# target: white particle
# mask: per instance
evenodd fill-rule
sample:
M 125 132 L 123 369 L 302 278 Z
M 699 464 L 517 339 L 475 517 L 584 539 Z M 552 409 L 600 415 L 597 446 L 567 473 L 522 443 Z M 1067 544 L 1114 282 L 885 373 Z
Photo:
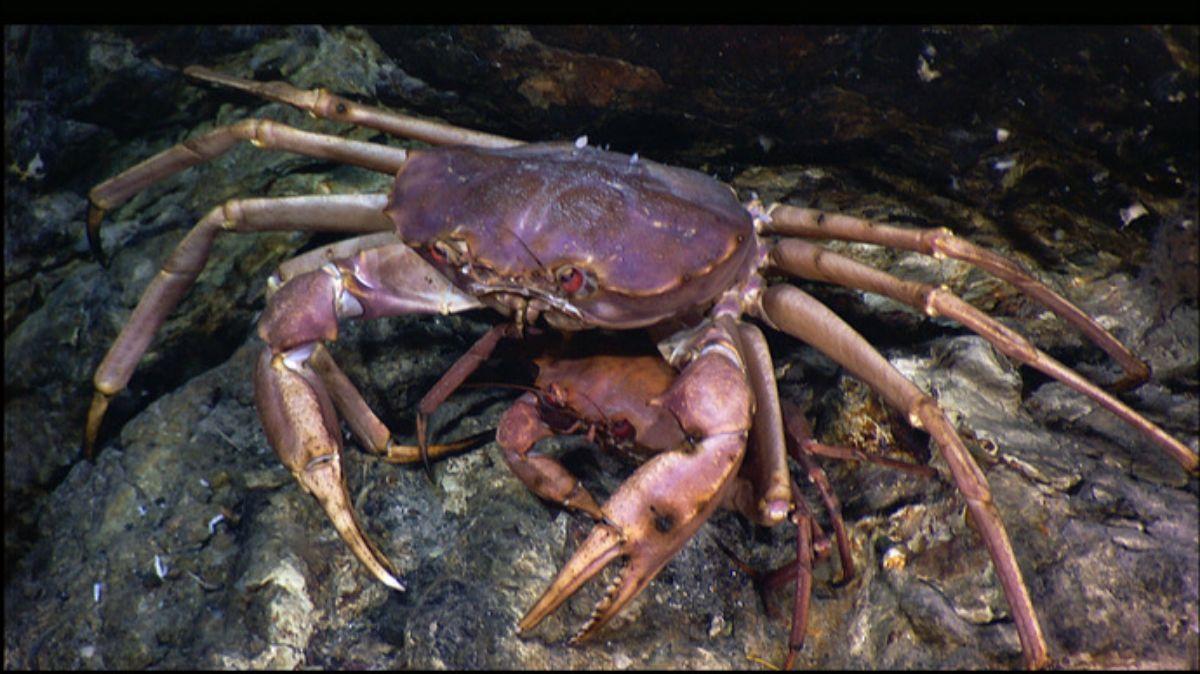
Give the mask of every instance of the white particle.
M 27 164 L 25 169 L 21 169 L 14 164 L 11 170 L 15 171 L 22 182 L 31 179 L 40 180 L 45 177 L 44 169 L 45 164 L 38 152 Z
M 1149 211 L 1139 202 L 1135 202 L 1127 208 L 1120 209 L 1119 213 L 1123 226 L 1127 226 L 1133 221 L 1149 213 Z
M 932 81 L 941 76 L 940 71 L 933 69 L 926 59 L 924 55 L 918 55 L 918 64 L 917 73 L 920 80 L 927 83 Z
M 993 163 L 993 168 L 998 171 L 1008 171 L 1015 167 L 1016 163 L 1014 159 L 1009 158 L 1002 160 L 998 160 Z
M 720 634 L 725 629 L 726 621 L 721 613 L 716 613 L 711 619 L 708 632 L 710 638 L 714 638 Z
M 169 569 L 168 565 L 163 560 L 160 555 L 156 554 L 154 558 L 154 565 L 157 576 L 161 579 L 165 579 L 167 573 Z
M 903 551 L 896 547 L 891 547 L 885 553 L 882 560 L 882 565 L 885 570 L 899 570 L 904 568 L 907 560 L 906 556 Z
M 997 128 L 995 133 L 996 141 L 999 142 L 1005 142 L 1011 135 L 1009 130 L 1002 128 Z
M 208 528 L 210 535 L 215 533 L 216 526 L 221 522 L 224 521 L 225 517 L 222 513 L 217 515 L 208 521 Z
M 638 162 L 639 156 L 637 152 L 634 152 L 630 157 L 629 163 L 631 164 L 635 164 Z
M 93 595 L 94 603 L 99 603 L 101 600 L 104 588 L 104 582 L 95 582 L 93 585 Z
M 582 135 L 575 140 L 574 144 L 576 148 L 581 149 L 587 146 L 588 142 L 588 138 L 587 135 Z

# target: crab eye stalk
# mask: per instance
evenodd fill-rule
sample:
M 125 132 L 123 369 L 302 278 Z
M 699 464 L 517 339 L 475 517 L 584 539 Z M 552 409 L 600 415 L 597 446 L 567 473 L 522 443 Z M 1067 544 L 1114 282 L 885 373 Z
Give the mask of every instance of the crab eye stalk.
M 610 425 L 609 432 L 615 439 L 622 442 L 632 440 L 636 433 L 634 426 L 628 420 L 622 419 L 618 419 Z
M 556 273 L 556 277 L 560 287 L 564 293 L 571 295 L 581 292 L 586 286 L 586 273 L 577 267 L 571 266 L 566 266 L 559 269 Z
M 440 241 L 435 241 L 427 247 L 428 253 L 433 260 L 439 264 L 447 264 L 449 261 L 449 256 L 447 253 L 445 244 Z
M 467 245 L 465 241 L 453 239 L 438 239 L 430 243 L 428 247 L 428 251 L 430 255 L 437 263 L 442 264 L 458 265 L 464 261 L 467 257 Z

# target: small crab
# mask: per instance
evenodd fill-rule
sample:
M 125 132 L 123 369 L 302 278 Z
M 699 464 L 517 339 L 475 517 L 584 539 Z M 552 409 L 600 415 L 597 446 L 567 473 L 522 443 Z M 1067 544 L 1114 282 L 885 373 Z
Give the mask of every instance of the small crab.
M 935 442 L 990 554 L 1014 618 L 1027 666 L 1038 667 L 1050 661 L 1039 622 L 986 479 L 942 409 L 833 312 L 780 277 L 802 277 L 885 295 L 926 313 L 956 319 L 1005 354 L 1081 392 L 1152 440 L 1189 472 L 1198 470 L 1196 452 L 1012 331 L 942 288 L 898 279 L 809 242 L 808 238 L 867 242 L 967 262 L 1013 284 L 1084 333 L 1123 367 L 1125 386 L 1146 380 L 1149 368 L 1099 324 L 1015 263 L 941 229 L 913 230 L 782 204 L 742 203 L 732 188 L 698 172 L 575 143 L 524 143 L 364 106 L 320 90 L 302 91 L 282 82 L 253 82 L 193 66 L 186 74 L 299 107 L 313 114 L 437 145 L 415 151 L 311 133 L 254 118 L 187 140 L 98 185 L 90 192 L 89 239 L 96 245 L 104 213 L 155 182 L 219 155 L 242 141 L 396 175 L 392 193 L 230 200 L 199 221 L 163 265 L 97 371 L 84 442 L 90 453 L 110 399 L 124 388 L 158 328 L 202 271 L 218 233 L 299 229 L 354 235 L 285 262 L 272 279 L 258 333 L 266 344 L 254 374 L 256 406 L 270 443 L 302 487 L 317 499 L 348 546 L 377 579 L 397 590 L 404 587 L 391 561 L 361 532 L 341 475 L 342 419 L 364 447 L 398 462 L 428 461 L 458 447 L 427 443 L 426 418 L 507 338 L 518 338 L 543 323 L 558 331 L 647 329 L 655 338 L 662 358 L 653 369 L 637 361 L 588 362 L 588 372 L 562 375 L 576 386 L 591 387 L 603 414 L 588 423 L 612 445 L 637 438 L 650 455 L 604 504 L 597 503 L 559 463 L 529 451 L 542 435 L 570 430 L 551 408 L 585 409 L 556 390 L 518 401 L 502 422 L 499 440 L 516 475 L 538 495 L 593 516 L 595 527 L 519 626 L 528 631 L 609 563 L 622 557 L 625 567 L 576 639 L 592 637 L 652 580 L 718 507 L 726 503 L 762 525 L 798 524 L 798 584 L 809 576 L 817 530 L 798 497 L 788 466 L 789 446 L 807 442 L 796 412 L 779 400 L 770 351 L 757 323 L 806 341 L 869 385 Z M 339 320 L 414 314 L 455 313 L 488 307 L 505 317 L 448 371 L 418 406 L 416 447 L 396 442 L 322 344 L 337 337 Z M 615 397 L 599 395 L 609 377 L 633 376 L 630 363 L 647 371 L 648 381 L 609 388 Z M 803 644 L 804 618 L 797 600 L 788 665 Z M 620 402 L 632 403 L 649 421 L 616 414 Z M 843 535 L 838 537 L 844 575 L 852 568 Z M 803 450 L 790 453 L 804 467 Z
M 543 499 L 585 513 L 598 523 L 608 517 L 587 489 L 555 459 L 532 450 L 539 441 L 555 435 L 583 434 L 602 448 L 643 462 L 658 454 L 673 451 L 687 440 L 678 418 L 663 402 L 669 399 L 678 374 L 657 355 L 595 354 L 582 357 L 542 357 L 534 359 L 539 371 L 534 390 L 523 395 L 502 415 L 496 437 L 508 465 L 529 489 Z M 837 498 L 814 456 L 868 461 L 929 478 L 936 474 L 932 469 L 840 447 L 832 447 L 816 441 L 801 411 L 789 402 L 780 401 L 785 414 L 786 449 L 819 492 L 831 521 L 842 571 L 840 583 L 849 582 L 855 574 L 851 547 Z M 790 669 L 806 631 L 814 560 L 828 555 L 831 543 L 802 497 L 796 482 L 792 482 L 794 505 L 789 517 L 796 527 L 796 561 L 766 574 L 754 571 L 721 545 L 742 569 L 758 580 L 768 605 L 770 590 L 794 579 L 792 643 L 784 668 Z M 739 513 L 751 521 L 762 521 L 756 486 L 768 458 L 751 445 L 739 471 L 723 494 L 721 506 Z M 519 624 L 521 630 L 529 630 L 555 609 L 565 595 L 548 591 Z M 579 634 L 580 639 L 591 633 L 591 624 L 609 619 L 610 604 L 602 604 Z M 655 520 L 656 528 L 669 528 L 669 523 Z

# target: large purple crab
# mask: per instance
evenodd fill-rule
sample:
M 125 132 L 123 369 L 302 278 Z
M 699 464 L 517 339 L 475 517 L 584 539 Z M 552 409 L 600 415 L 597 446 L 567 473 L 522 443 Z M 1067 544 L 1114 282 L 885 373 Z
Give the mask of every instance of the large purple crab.
M 88 236 L 96 243 L 103 214 L 144 188 L 244 141 L 397 175 L 391 194 L 232 200 L 214 209 L 195 226 L 164 264 L 96 372 L 85 442 L 90 452 L 110 399 L 124 388 L 155 333 L 203 269 L 217 233 L 298 229 L 355 235 L 285 262 L 274 277 L 258 332 L 266 344 L 254 375 L 256 404 L 271 445 L 304 489 L 316 497 L 351 550 L 379 580 L 396 589 L 404 588 L 391 563 L 361 531 L 343 483 L 339 419 L 344 419 L 363 446 L 398 462 L 415 462 L 456 448 L 426 443 L 425 418 L 486 359 L 501 338 L 521 336 L 540 319 L 561 331 L 649 329 L 672 373 L 659 392 L 628 396 L 678 430 L 601 506 L 556 461 L 530 452 L 545 410 L 520 400 L 501 428 L 501 440 L 521 438 L 506 455 L 519 478 L 538 495 L 592 515 L 592 532 L 520 625 L 529 630 L 614 559 L 624 557 L 625 567 L 577 639 L 590 638 L 643 589 L 718 507 L 727 503 L 761 525 L 805 520 L 789 473 L 785 418 L 765 337 L 748 317 L 810 343 L 866 383 L 934 440 L 987 548 L 1012 611 L 1027 665 L 1042 666 L 1049 658 L 1037 616 L 985 478 L 942 410 L 834 313 L 791 284 L 767 282 L 791 275 L 863 289 L 963 323 L 1007 355 L 1088 396 L 1148 437 L 1191 473 L 1197 471 L 1197 454 L 1109 394 L 942 288 L 901 280 L 804 240 L 824 238 L 866 242 L 969 262 L 1008 281 L 1082 331 L 1123 366 L 1123 386 L 1147 379 L 1149 369 L 1100 325 L 1013 262 L 958 238 L 946 229 L 910 230 L 783 204 L 740 203 L 731 188 L 700 173 L 589 147 L 586 143 L 527 143 L 417 119 L 355 103 L 320 90 L 303 91 L 281 82 L 250 82 L 193 66 L 187 74 L 299 107 L 319 117 L 367 126 L 441 147 L 411 151 L 306 132 L 264 120 L 248 120 L 192 138 L 93 188 Z M 454 365 L 420 404 L 417 448 L 398 444 L 321 344 L 336 337 L 340 319 L 464 311 L 489 306 L 507 317 Z M 597 367 L 572 378 L 584 387 L 617 373 Z M 804 637 L 801 629 L 790 644 L 793 655 Z

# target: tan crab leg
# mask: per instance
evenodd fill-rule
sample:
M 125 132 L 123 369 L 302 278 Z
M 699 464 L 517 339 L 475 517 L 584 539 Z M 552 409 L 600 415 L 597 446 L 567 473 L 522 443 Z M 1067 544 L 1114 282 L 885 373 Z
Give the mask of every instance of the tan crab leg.
M 881 224 L 850 216 L 829 214 L 817 210 L 774 204 L 768 210 L 768 221 L 763 224 L 763 232 L 810 238 L 827 238 L 871 243 L 899 249 L 909 250 L 936 257 L 947 257 L 974 265 L 1014 285 L 1024 293 L 1073 325 L 1118 362 L 1126 374 L 1113 388 L 1119 389 L 1140 385 L 1150 377 L 1149 367 L 1096 321 L 1069 301 L 1035 278 L 1016 261 L 982 248 L 955 235 L 947 228 L 925 229 L 911 229 Z
M 394 231 L 381 231 L 381 232 L 340 240 L 311 250 L 281 262 L 277 268 L 276 272 L 269 281 L 273 291 L 296 276 L 319 269 L 326 264 L 337 260 L 350 257 L 364 250 L 399 243 L 399 239 Z
M 531 393 L 525 393 L 502 415 L 495 438 L 503 451 L 504 459 L 514 474 L 533 492 L 539 497 L 562 506 L 584 512 L 598 522 L 605 518 L 600 507 L 587 489 L 558 460 L 531 451 L 538 441 L 557 434 L 542 417 L 538 397 Z
M 782 414 L 769 347 L 761 331 L 752 324 L 741 322 L 738 326 L 741 351 L 745 359 L 748 380 L 752 387 L 756 402 L 754 415 L 752 450 L 747 453 L 740 477 L 745 475 L 753 487 L 755 501 L 750 518 L 765 526 L 773 526 L 783 521 L 794 505 L 790 474 L 788 468 Z
M 268 439 L 280 459 L 304 489 L 316 498 L 349 548 L 377 579 L 395 589 L 403 589 L 391 562 L 364 534 L 352 508 L 341 468 L 341 434 L 334 403 L 326 384 L 309 363 L 320 341 L 335 339 L 340 318 L 369 318 L 415 313 L 449 313 L 480 307 L 480 302 L 458 290 L 403 243 L 380 248 L 370 249 L 293 278 L 272 295 L 257 329 L 266 346 L 255 373 L 255 403 Z
M 391 463 L 410 464 L 422 460 L 419 448 L 415 445 L 404 445 L 395 441 L 391 432 L 371 409 L 355 386 L 340 368 L 327 349 L 318 343 L 309 359 L 308 364 L 321 379 L 329 393 L 336 410 L 347 423 L 363 448 Z M 430 445 L 427 449 L 429 458 L 438 459 L 462 451 L 489 439 L 491 435 L 489 431 L 470 436 L 456 442 Z
M 1188 471 L 1196 473 L 1200 460 L 1195 452 L 1114 397 L 1036 347 L 1027 339 L 959 298 L 943 287 L 936 288 L 928 284 L 906 281 L 808 242 L 793 239 L 780 241 L 770 252 L 769 261 L 772 266 L 806 278 L 856 288 L 890 297 L 933 316 L 944 315 L 961 323 L 984 338 L 1009 357 L 1035 368 L 1097 402 L 1157 444 Z
M 901 374 L 863 338 L 833 312 L 797 288 L 778 284 L 764 291 L 760 305 L 754 309 L 759 317 L 815 347 L 877 391 L 892 405 L 906 414 L 913 426 L 923 429 L 933 437 L 969 510 L 990 555 L 1011 608 L 1027 665 L 1033 669 L 1048 664 L 1047 649 L 1038 620 L 1006 532 L 992 499 L 986 479 L 936 402 L 918 389 Z
M 205 162 L 226 152 L 240 142 L 248 141 L 261 148 L 294 152 L 302 155 L 354 165 L 390 174 L 396 173 L 406 160 L 407 153 L 403 149 L 304 131 L 268 120 L 246 119 L 187 140 L 147 159 L 94 187 L 89 193 L 88 238 L 93 251 L 99 259 L 102 255 L 99 230 L 105 213 L 149 186 L 194 165 Z
M 143 293 L 135 309 L 97 369 L 93 381 L 96 390 L 86 423 L 84 442 L 85 451 L 90 458 L 110 398 L 124 389 L 154 336 L 168 316 L 191 287 L 207 263 L 215 237 L 224 231 L 251 232 L 290 230 L 328 231 L 348 233 L 377 231 L 392 228 L 391 221 L 381 212 L 388 195 L 322 195 L 283 198 L 231 200 L 213 209 L 193 227 L 163 264 L 160 270 Z
M 303 90 L 283 81 L 263 82 L 239 78 L 201 66 L 194 65 L 185 68 L 184 73 L 193 78 L 246 92 L 270 100 L 283 103 L 304 110 L 317 117 L 376 129 L 395 136 L 415 139 L 437 145 L 446 144 L 458 144 L 499 148 L 519 145 L 522 141 L 413 117 L 392 111 L 361 104 L 333 94 L 324 89 Z
M 622 556 L 627 560 L 618 578 L 595 608 L 594 614 L 572 641 L 578 643 L 592 636 L 645 587 L 719 505 L 740 466 L 752 420 L 753 394 L 746 380 L 744 361 L 737 348 L 737 327 L 726 316 L 696 332 L 686 349 L 675 353 L 691 360 L 668 390 L 657 401 L 677 416 L 683 430 L 695 440 L 688 446 L 654 455 L 625 481 L 602 508 L 604 516 L 542 596 L 518 624 L 519 632 L 528 632 L 612 560 Z
M 266 434 L 277 454 L 305 491 L 317 499 L 345 543 L 374 576 L 390 588 L 400 591 L 405 589 L 393 564 L 365 534 L 352 507 L 341 467 L 341 434 L 333 404 L 319 377 L 303 362 L 306 352 L 297 352 L 294 357 L 284 354 L 274 355 L 268 346 L 263 351 L 255 372 L 255 401 Z

